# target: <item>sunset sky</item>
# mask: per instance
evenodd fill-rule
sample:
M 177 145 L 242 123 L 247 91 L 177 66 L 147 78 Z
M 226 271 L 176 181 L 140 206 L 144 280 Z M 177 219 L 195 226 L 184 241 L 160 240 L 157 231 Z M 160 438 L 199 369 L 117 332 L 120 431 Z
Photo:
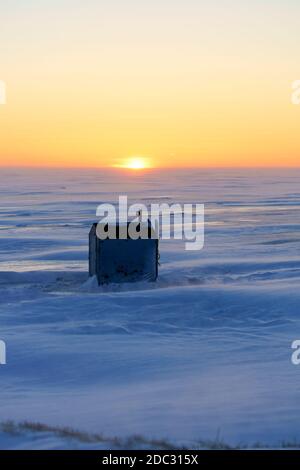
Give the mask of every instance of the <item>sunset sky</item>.
M 0 107 L 0 165 L 123 166 L 131 159 L 145 159 L 147 165 L 156 167 L 189 166 L 300 166 L 300 106 L 291 105 L 291 84 L 300 77 L 300 0 L 41 0 L 10 0 L 0 5 L 0 78 L 7 84 L 7 104 Z

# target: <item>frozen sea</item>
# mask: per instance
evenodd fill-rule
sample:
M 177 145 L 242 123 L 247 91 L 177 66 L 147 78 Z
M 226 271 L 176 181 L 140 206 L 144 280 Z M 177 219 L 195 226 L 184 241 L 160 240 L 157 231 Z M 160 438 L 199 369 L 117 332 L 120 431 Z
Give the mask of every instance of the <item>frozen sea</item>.
M 300 338 L 300 169 L 261 170 L 247 169 L 174 170 L 131 172 L 116 170 L 61 170 L 1 169 L 0 180 L 0 337 L 7 345 L 7 364 L 0 367 L 0 421 L 37 421 L 53 426 L 69 426 L 93 433 L 98 432 L 123 438 L 137 433 L 148 439 L 165 438 L 175 443 L 193 446 L 198 440 L 220 438 L 233 445 L 260 442 L 275 446 L 282 441 L 300 440 L 300 367 L 291 363 L 291 342 Z M 116 203 L 119 194 L 128 194 L 131 202 L 205 203 L 205 245 L 202 251 L 186 251 L 183 241 L 161 241 L 159 277 L 158 282 L 96 288 L 88 281 L 88 231 L 95 217 L 96 206 L 102 202 Z M 28 436 L 14 437 L 0 432 L 0 448 L 50 448 L 79 446 L 51 437 L 41 440 Z

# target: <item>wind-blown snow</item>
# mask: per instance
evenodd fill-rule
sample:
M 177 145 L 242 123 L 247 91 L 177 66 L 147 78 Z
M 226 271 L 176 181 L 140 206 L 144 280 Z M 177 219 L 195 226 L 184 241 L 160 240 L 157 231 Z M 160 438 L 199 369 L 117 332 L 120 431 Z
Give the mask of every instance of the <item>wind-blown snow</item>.
M 300 439 L 299 420 L 300 368 L 291 364 L 291 342 L 300 336 L 300 170 L 213 170 L 149 171 L 144 173 L 96 170 L 41 170 L 7 169 L 0 172 L 0 338 L 7 344 L 7 365 L 0 366 L 1 396 L 0 420 L 35 421 L 124 437 L 138 433 L 149 438 L 167 438 L 179 442 L 213 438 L 219 433 L 229 443 L 261 441 L 272 444 L 281 440 Z M 157 283 L 141 283 L 99 287 L 87 276 L 88 234 L 98 203 L 117 202 L 118 194 L 128 194 L 133 202 L 205 203 L 205 248 L 198 252 L 185 251 L 183 241 L 164 241 L 160 243 L 161 264 Z M 14 447 L 13 440 L 0 438 L 0 447 Z M 30 438 L 25 446 L 35 446 Z

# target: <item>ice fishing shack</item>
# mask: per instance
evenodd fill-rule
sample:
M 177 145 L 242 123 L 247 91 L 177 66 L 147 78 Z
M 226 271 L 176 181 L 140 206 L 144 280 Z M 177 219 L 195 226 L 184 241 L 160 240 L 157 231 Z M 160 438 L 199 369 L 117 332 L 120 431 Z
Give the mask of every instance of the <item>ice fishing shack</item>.
M 130 235 L 130 230 L 129 223 L 122 227 L 116 223 L 113 237 L 109 235 L 108 224 L 103 228 L 108 232 L 106 238 L 99 237 L 99 224 L 95 223 L 92 226 L 89 235 L 89 276 L 96 276 L 98 280 L 98 284 L 121 283 L 125 282 L 150 281 L 156 281 L 158 274 L 158 260 L 159 262 L 158 236 L 148 219 L 146 230 L 147 238 L 145 236 L 145 225 L 142 229 L 142 224 L 138 223 L 136 227 L 136 232 L 140 235 L 133 239 Z

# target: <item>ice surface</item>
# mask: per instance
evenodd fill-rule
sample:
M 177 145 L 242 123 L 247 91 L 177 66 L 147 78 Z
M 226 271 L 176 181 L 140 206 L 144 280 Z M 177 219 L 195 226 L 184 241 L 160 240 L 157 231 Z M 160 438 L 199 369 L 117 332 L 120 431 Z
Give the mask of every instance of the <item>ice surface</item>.
M 0 338 L 7 344 L 7 366 L 0 366 L 1 396 L 0 420 L 39 421 L 51 425 L 71 426 L 90 432 L 102 432 L 106 435 L 125 437 L 134 434 L 191 443 L 199 439 L 212 439 L 218 434 L 231 444 L 261 442 L 273 444 L 283 440 L 300 439 L 299 422 L 300 367 L 291 364 L 291 342 L 300 336 L 300 170 L 192 170 L 132 172 L 95 170 L 46 170 L 2 169 L 0 177 Z M 205 203 L 205 248 L 198 252 L 185 251 L 183 241 L 164 241 L 160 243 L 161 265 L 157 284 L 143 283 L 98 287 L 94 279 L 88 279 L 88 234 L 98 203 L 116 202 L 119 195 L 129 194 L 131 202 Z M 51 438 L 11 437 L 0 433 L 0 448 L 61 447 L 61 443 Z

